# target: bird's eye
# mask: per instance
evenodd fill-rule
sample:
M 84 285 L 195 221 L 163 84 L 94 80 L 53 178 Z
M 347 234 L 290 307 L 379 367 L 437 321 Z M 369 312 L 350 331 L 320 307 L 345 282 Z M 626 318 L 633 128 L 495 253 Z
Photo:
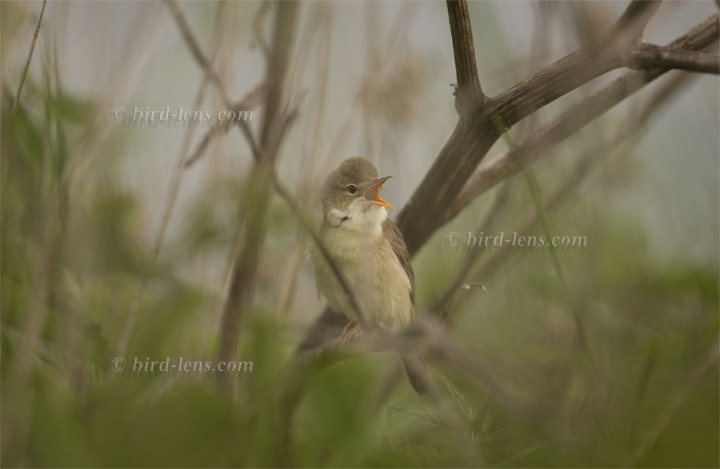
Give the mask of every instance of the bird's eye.
M 348 185 L 346 189 L 349 194 L 356 194 L 357 192 L 357 188 L 356 186 L 351 184 L 352 185 Z

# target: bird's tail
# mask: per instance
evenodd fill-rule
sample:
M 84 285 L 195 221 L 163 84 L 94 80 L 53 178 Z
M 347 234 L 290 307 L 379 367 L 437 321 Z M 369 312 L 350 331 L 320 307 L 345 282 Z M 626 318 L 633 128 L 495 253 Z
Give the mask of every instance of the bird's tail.
M 402 363 L 409 381 L 414 390 L 420 395 L 425 395 L 432 389 L 432 383 L 426 363 L 423 357 L 420 353 L 413 353 L 411 354 L 406 354 L 402 356 Z

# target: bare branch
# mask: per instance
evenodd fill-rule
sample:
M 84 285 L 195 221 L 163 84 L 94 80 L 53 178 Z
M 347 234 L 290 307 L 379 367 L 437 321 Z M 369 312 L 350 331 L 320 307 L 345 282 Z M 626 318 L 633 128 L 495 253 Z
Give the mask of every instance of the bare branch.
M 474 171 L 463 187 L 458 196 L 444 213 L 444 222 L 451 220 L 474 199 L 491 188 L 504 179 L 516 173 L 558 143 L 567 138 L 592 120 L 604 113 L 612 107 L 662 74 L 662 69 L 651 72 L 630 72 L 617 79 L 595 94 L 564 112 L 550 124 L 538 130 L 519 143 L 515 152 L 509 151 L 494 159 Z M 670 47 L 676 47 L 681 44 L 686 44 L 690 47 L 705 48 L 717 39 L 718 26 L 717 15 L 713 16 L 673 43 Z
M 519 151 L 515 154 L 509 152 L 474 171 L 454 201 L 445 204 L 445 208 L 429 215 L 418 215 L 427 218 L 428 222 L 438 227 L 455 217 L 470 201 L 496 184 L 503 179 L 517 172 L 524 165 L 528 164 L 549 148 L 566 138 L 596 117 L 600 115 L 665 72 L 662 68 L 649 71 L 630 72 L 617 79 L 597 93 L 566 111 L 552 123 L 529 136 L 519 144 Z M 719 14 L 715 14 L 672 43 L 664 47 L 671 49 L 701 50 L 707 47 L 718 39 L 719 28 L 718 23 Z M 414 233 L 409 236 L 414 239 L 420 237 L 418 233 Z M 475 138 L 480 140 L 482 134 L 478 133 Z M 426 229 L 423 225 L 420 229 Z
M 693 50 L 702 50 L 709 46 L 720 39 L 720 26 L 718 22 L 720 19 L 720 12 L 710 16 L 705 20 L 695 26 L 689 31 L 664 47 L 671 48 Z
M 478 168 L 469 178 L 455 200 L 444 214 L 444 223 L 456 216 L 473 200 L 493 187 L 501 181 L 515 174 L 534 161 L 548 150 L 573 134 L 588 123 L 639 89 L 646 83 L 642 72 L 630 72 L 617 79 L 595 94 L 564 112 L 550 124 L 539 129 L 518 143 L 515 151 L 508 151 Z
M 15 116 L 18 107 L 21 94 L 27 75 L 38 36 L 47 2 L 47 0 L 43 0 L 43 2 L 37 24 L 36 25 L 28 54 L 15 97 L 11 116 L 11 120 Z
M 645 43 L 641 43 L 636 46 L 628 63 L 628 66 L 634 69 L 669 68 L 680 69 L 697 72 L 716 74 L 720 74 L 720 58 L 707 53 L 687 50 L 682 50 L 658 46 Z
M 620 62 L 612 55 L 593 45 L 589 45 L 576 51 L 546 67 L 505 91 L 491 100 L 499 117 L 506 126 L 510 127 L 522 119 L 562 96 L 597 77 L 618 67 Z
M 484 102 L 486 98 L 482 91 L 477 69 L 471 24 L 469 14 L 467 0 L 447 0 L 447 6 L 452 39 L 457 80 L 456 107 L 459 113 L 463 115 Z
M 623 33 L 621 38 L 613 38 L 609 45 L 592 45 L 586 46 L 543 69 L 490 100 L 501 121 L 509 128 L 523 118 L 600 75 L 626 64 L 630 58 L 623 50 L 629 50 L 632 43 L 628 43 Z M 656 2 L 637 1 L 631 5 L 632 14 L 627 13 L 625 21 L 618 23 L 622 24 L 632 23 L 646 17 L 645 23 L 653 11 L 652 7 Z M 681 38 L 665 47 L 699 50 L 697 47 L 687 47 L 678 42 Z M 717 30 L 707 26 L 707 21 L 717 21 L 717 14 L 702 24 L 708 32 L 717 36 Z M 699 32 L 689 31 L 689 35 L 701 40 Z
M 610 47 L 591 44 L 571 54 L 540 71 L 496 97 L 484 101 L 468 112 L 460 111 L 461 117 L 452 135 L 406 206 L 398 216 L 398 224 L 405 237 L 409 251 L 412 255 L 440 225 L 441 215 L 456 196 L 470 174 L 476 167 L 504 130 L 559 97 L 597 77 L 622 65 L 620 58 Z M 467 35 L 453 30 L 453 43 L 457 54 L 463 61 L 468 56 Z M 456 67 L 459 78 L 472 80 L 467 61 Z M 454 12 L 453 3 L 449 3 L 449 14 L 464 19 L 462 11 Z M 464 27 L 469 28 L 469 23 L 463 22 Z

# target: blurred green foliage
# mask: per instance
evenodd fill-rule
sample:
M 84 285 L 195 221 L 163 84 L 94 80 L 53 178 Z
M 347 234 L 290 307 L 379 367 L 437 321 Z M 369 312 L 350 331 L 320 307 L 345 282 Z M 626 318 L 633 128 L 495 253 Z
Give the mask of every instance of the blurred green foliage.
M 489 362 L 516 390 L 481 387 L 448 363 L 432 363 L 435 379 L 447 404 L 443 410 L 414 395 L 405 382 L 386 402 L 380 402 L 388 373 L 397 364 L 393 354 L 376 354 L 325 363 L 303 370 L 291 359 L 298 335 L 288 319 L 273 313 L 273 285 L 261 285 L 257 304 L 244 320 L 239 359 L 254 361 L 253 371 L 239 374 L 232 400 L 219 391 L 211 374 L 112 372 L 112 366 L 139 292 L 144 291 L 124 357 L 211 360 L 216 354 L 216 331 L 208 330 L 209 316 L 218 310 L 217 292 L 179 273 L 193 260 L 231 245 L 238 188 L 208 188 L 208 197 L 196 200 L 177 240 L 169 244 L 160 262 L 153 261 L 136 221 L 140 201 L 114 180 L 113 166 L 93 169 L 94 180 L 69 178 L 67 168 L 86 155 L 77 150 L 93 140 L 93 104 L 29 81 L 18 115 L 10 119 L 11 94 L 6 89 L 2 115 L 1 295 L 2 343 L 2 466 L 7 467 L 411 467 L 493 466 L 498 467 L 718 467 L 718 361 L 703 368 L 709 352 L 718 344 L 718 271 L 691 265 L 658 264 L 634 224 L 609 212 L 593 218 L 586 209 L 572 211 L 553 227 L 559 232 L 588 233 L 589 247 L 557 254 L 568 281 L 558 281 L 548 253 L 511 254 L 508 267 L 485 280 L 488 293 L 467 292 L 455 311 L 454 334 L 477 356 Z M 445 286 L 467 253 L 449 253 L 427 248 L 416 262 L 419 298 L 426 303 Z M 289 242 L 294 235 L 292 217 L 275 202 L 267 244 Z M 467 217 L 454 222 L 459 226 L 475 226 Z

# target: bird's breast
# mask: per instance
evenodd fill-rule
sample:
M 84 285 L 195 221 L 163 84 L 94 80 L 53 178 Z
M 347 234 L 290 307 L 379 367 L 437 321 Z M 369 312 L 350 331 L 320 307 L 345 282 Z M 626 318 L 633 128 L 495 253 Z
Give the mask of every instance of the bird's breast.
M 388 241 L 383 236 L 365 237 L 339 229 L 321 230 L 321 238 L 347 282 L 363 313 L 373 323 L 390 328 L 401 327 L 411 323 L 413 314 L 413 306 L 410 295 L 411 287 L 409 279 Z M 317 249 L 313 249 L 313 261 L 315 265 L 316 281 L 319 293 L 325 296 L 332 308 L 353 320 L 357 320 L 356 315 L 334 273 Z

